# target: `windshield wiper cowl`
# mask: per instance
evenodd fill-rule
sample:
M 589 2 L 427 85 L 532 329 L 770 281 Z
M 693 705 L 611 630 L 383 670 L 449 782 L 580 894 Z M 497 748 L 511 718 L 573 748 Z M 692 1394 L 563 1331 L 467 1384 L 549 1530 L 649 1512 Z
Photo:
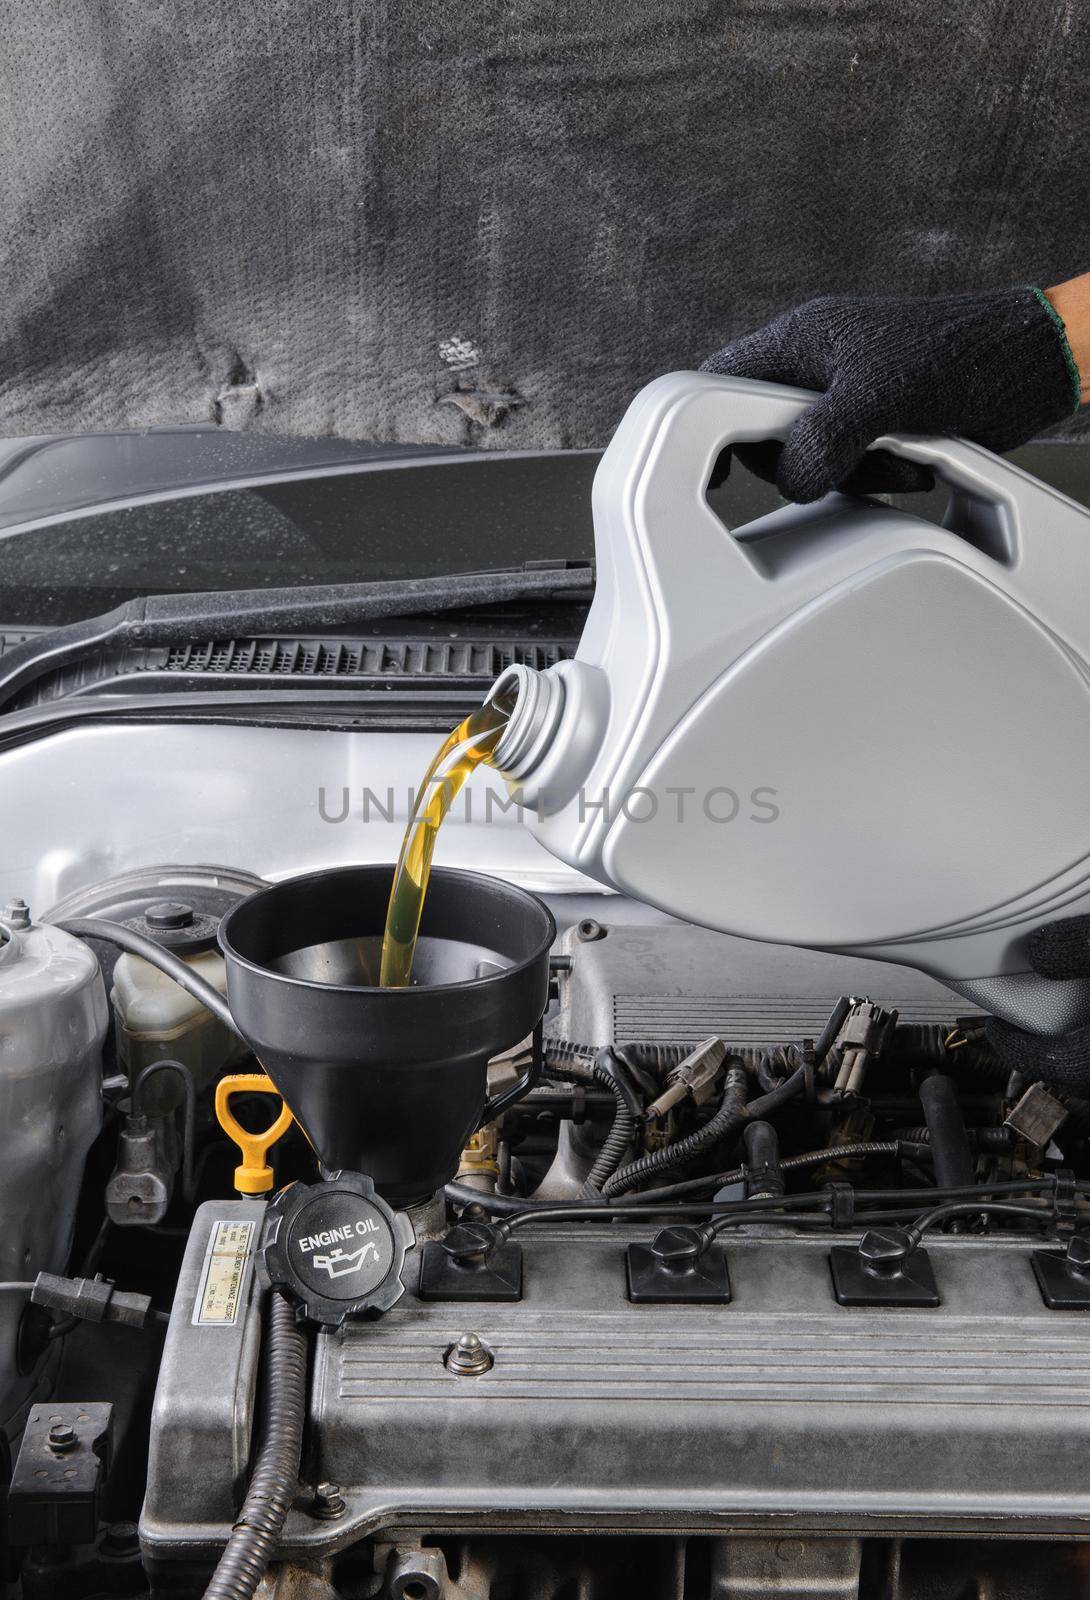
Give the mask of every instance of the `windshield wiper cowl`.
M 323 633 L 390 617 L 409 617 L 543 599 L 589 597 L 594 584 L 594 564 L 557 564 L 482 572 L 338 585 L 148 596 L 136 599 L 100 616 L 62 626 L 17 645 L 0 657 L 0 712 L 38 677 L 72 664 L 98 648 L 131 644 L 149 647 L 186 643 L 201 638 L 228 639 L 240 634 L 288 632 L 298 630 Z

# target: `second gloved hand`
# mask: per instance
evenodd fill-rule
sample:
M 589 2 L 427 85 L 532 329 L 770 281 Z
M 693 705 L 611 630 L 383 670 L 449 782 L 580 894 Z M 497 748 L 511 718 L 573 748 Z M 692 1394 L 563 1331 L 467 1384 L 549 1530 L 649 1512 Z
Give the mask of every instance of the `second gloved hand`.
M 997 1057 L 1010 1070 L 1019 1072 L 1030 1081 L 1041 1079 L 1054 1087 L 1090 1097 L 1090 1022 L 1061 1035 L 1034 1035 L 994 1017 L 987 1021 L 986 1034 Z M 1037 929 L 1028 939 L 1029 966 L 1040 976 L 1055 982 L 1073 981 L 1090 986 L 1090 916 L 1082 915 L 1053 922 Z
M 838 486 L 859 492 L 929 486 L 928 473 L 891 457 L 862 461 L 868 445 L 885 433 L 959 434 L 1002 453 L 1077 410 L 1081 380 L 1060 318 L 1040 289 L 1020 288 L 929 299 L 826 297 L 809 301 L 722 349 L 703 364 L 702 370 L 823 391 L 822 398 L 797 421 L 772 467 L 782 495 L 797 502 L 811 502 Z M 761 475 L 770 475 L 768 459 L 751 445 L 739 451 Z

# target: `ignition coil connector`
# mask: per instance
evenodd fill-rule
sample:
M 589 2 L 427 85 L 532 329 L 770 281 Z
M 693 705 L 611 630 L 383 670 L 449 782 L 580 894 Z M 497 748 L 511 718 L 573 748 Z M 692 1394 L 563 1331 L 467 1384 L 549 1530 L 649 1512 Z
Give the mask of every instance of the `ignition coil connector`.
M 687 1098 L 698 1106 L 710 1099 L 721 1075 L 726 1054 L 726 1046 L 723 1040 L 713 1036 L 705 1040 L 667 1072 L 665 1091 L 648 1107 L 647 1116 L 649 1121 L 663 1119 L 673 1107 Z
M 866 998 L 853 998 L 835 1041 L 832 1052 L 839 1058 L 839 1067 L 834 1084 L 835 1093 L 846 1096 L 860 1093 L 870 1063 L 884 1048 L 896 1024 L 898 1012 L 886 1010 Z

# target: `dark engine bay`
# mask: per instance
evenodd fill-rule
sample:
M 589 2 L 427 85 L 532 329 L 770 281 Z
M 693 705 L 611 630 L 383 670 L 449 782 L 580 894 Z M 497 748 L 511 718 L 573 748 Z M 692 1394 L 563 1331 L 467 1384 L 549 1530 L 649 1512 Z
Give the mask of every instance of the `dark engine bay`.
M 621 898 L 585 897 L 577 919 L 554 897 L 559 935 L 542 958 L 545 1021 L 504 1051 L 489 1051 L 488 1012 L 413 1012 L 383 1039 L 384 1060 L 425 1074 L 403 1101 L 393 1071 L 368 1076 L 357 1058 L 370 1013 L 306 1012 L 319 984 L 344 983 L 373 953 L 333 925 L 344 878 L 372 867 L 311 876 L 317 910 L 293 912 L 283 884 L 274 934 L 240 911 L 218 924 L 256 883 L 228 874 L 147 877 L 37 920 L 13 902 L 0 923 L 0 1045 L 5 1216 L 3 1334 L 11 1593 L 22 1595 L 282 1596 L 282 1600 L 606 1600 L 610 1597 L 884 1596 L 891 1600 L 1086 1594 L 1084 1469 L 1090 1433 L 1089 1101 L 1007 1072 L 992 1055 L 979 1014 L 922 975 L 872 963 L 747 944 L 678 923 L 635 921 Z M 248 1045 L 147 962 L 96 927 L 98 918 L 163 947 L 222 991 L 225 962 L 289 980 L 287 1009 L 272 1015 L 259 984 L 232 990 L 232 1011 L 278 1082 L 299 1081 L 296 1122 L 283 1116 Z M 447 890 L 457 889 L 480 984 L 498 971 L 483 878 L 447 872 L 434 883 L 419 950 L 426 982 L 440 989 Z M 428 1063 L 456 1063 L 486 1052 L 488 1105 L 467 1137 Z M 368 1150 L 378 1190 L 327 1151 Z M 457 1174 L 434 1193 L 432 1180 L 451 1146 Z M 289 1042 L 327 1035 L 304 1062 Z

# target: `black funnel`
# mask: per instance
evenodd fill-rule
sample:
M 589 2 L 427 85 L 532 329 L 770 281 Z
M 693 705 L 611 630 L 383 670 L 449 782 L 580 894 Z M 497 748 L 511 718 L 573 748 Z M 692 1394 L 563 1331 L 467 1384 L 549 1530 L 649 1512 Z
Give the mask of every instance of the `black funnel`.
M 367 1174 L 390 1202 L 401 1206 L 430 1194 L 454 1176 L 461 1152 L 487 1104 L 486 1062 L 532 1033 L 548 1004 L 549 952 L 557 930 L 549 910 L 534 895 L 482 874 L 435 868 L 424 905 L 412 985 L 401 990 L 377 987 L 382 939 L 393 868 L 362 865 L 313 873 L 255 892 L 225 915 L 219 930 L 232 1017 L 293 1112 L 326 1170 L 346 1169 Z

